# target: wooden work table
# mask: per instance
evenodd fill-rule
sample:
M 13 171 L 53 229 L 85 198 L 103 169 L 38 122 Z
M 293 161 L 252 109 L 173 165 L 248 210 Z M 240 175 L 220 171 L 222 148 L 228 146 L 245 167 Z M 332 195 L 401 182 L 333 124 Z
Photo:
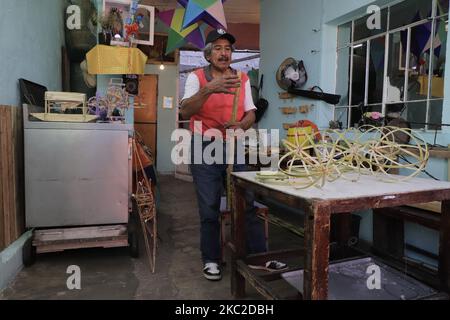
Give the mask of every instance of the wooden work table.
M 302 190 L 293 187 L 284 182 L 264 183 L 255 180 L 256 172 L 241 172 L 232 174 L 233 191 L 233 205 L 232 236 L 230 246 L 232 252 L 231 281 L 232 292 L 235 298 L 243 298 L 245 294 L 245 280 L 255 287 L 265 298 L 278 298 L 269 287 L 259 281 L 259 276 L 246 266 L 251 257 L 247 255 L 245 241 L 245 207 L 244 190 L 250 190 L 261 199 L 270 198 L 281 202 L 293 208 L 300 209 L 305 212 L 305 244 L 303 249 L 294 253 L 305 256 L 304 282 L 302 298 L 317 300 L 327 299 L 328 295 L 329 238 L 330 230 L 330 215 L 335 214 L 342 214 L 362 210 L 436 201 L 442 201 L 442 211 L 440 231 L 439 270 L 439 276 L 442 290 L 448 291 L 450 287 L 450 182 L 435 181 L 430 179 L 414 178 L 406 181 L 390 182 L 384 182 L 371 175 L 360 176 L 357 182 L 341 178 L 336 181 L 328 183 L 321 189 L 314 187 Z M 269 252 L 258 256 L 259 261 L 266 261 L 278 256 Z

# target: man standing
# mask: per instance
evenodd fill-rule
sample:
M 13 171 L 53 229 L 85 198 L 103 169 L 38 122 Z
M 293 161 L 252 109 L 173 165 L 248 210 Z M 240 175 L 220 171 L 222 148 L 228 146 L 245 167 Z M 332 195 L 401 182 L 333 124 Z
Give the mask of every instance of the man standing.
M 234 129 L 249 130 L 255 121 L 255 107 L 252 99 L 250 83 L 247 75 L 239 73 L 230 67 L 235 37 L 222 29 L 211 31 L 207 37 L 204 55 L 209 65 L 190 74 L 187 79 L 185 93 L 181 103 L 181 114 L 184 119 L 190 119 L 190 127 L 194 135 L 208 136 L 209 141 L 202 142 L 202 150 L 194 150 L 194 138 L 191 144 L 192 159 L 201 152 L 201 164 L 191 163 L 191 170 L 194 181 L 196 187 L 201 225 L 201 247 L 202 259 L 204 264 L 203 273 L 207 280 L 220 280 L 222 276 L 220 267 L 221 259 L 220 236 L 220 205 L 227 165 L 224 160 L 220 163 L 206 164 L 203 158 L 203 150 L 212 142 L 225 136 L 226 129 Z M 265 239 L 263 226 L 256 214 L 252 195 L 248 193 L 246 197 L 247 203 L 246 219 L 247 241 L 247 250 L 251 253 L 258 253 L 266 251 Z M 234 164 L 233 171 L 245 171 L 245 164 Z M 227 154 L 225 138 L 223 138 L 223 155 Z M 233 106 L 237 102 L 237 110 L 233 110 Z M 236 93 L 240 94 L 235 100 Z

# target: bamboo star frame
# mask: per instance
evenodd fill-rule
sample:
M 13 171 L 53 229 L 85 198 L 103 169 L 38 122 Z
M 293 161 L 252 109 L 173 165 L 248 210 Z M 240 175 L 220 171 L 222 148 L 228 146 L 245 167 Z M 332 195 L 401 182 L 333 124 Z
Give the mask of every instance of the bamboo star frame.
M 262 172 L 257 174 L 257 179 L 264 182 L 286 182 L 298 189 L 305 189 L 313 186 L 321 188 L 328 182 L 333 182 L 340 178 L 356 182 L 361 175 L 373 175 L 385 182 L 391 182 L 404 181 L 416 176 L 425 169 L 429 158 L 429 152 L 427 144 L 418 134 L 409 129 L 388 126 L 382 127 L 364 126 L 363 130 L 350 129 L 342 132 L 337 130 L 327 130 L 322 133 L 324 139 L 320 141 L 315 141 L 312 135 L 306 135 L 307 139 L 295 139 L 296 143 L 282 140 L 287 152 L 278 162 L 279 172 L 267 174 Z M 403 175 L 394 175 L 389 173 L 393 170 L 402 170 Z M 400 161 L 406 157 L 408 161 Z

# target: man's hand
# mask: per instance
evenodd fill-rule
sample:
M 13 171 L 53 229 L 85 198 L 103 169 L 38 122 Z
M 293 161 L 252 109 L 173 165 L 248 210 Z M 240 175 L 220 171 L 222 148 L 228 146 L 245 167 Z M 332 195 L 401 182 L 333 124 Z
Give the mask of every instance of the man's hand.
M 245 131 L 251 128 L 254 123 L 256 118 L 254 110 L 253 110 L 246 112 L 244 118 L 240 121 L 229 121 L 224 124 L 225 129 L 235 129 L 233 130 L 241 129 Z
M 217 78 L 215 78 L 205 86 L 210 92 L 211 93 L 218 93 L 235 94 L 229 90 L 235 88 L 239 88 L 240 86 L 240 80 L 238 76 L 236 75 L 227 75 Z
M 228 122 L 224 124 L 225 129 L 233 129 L 235 130 L 239 129 L 246 130 L 243 125 L 242 122 L 238 122 L 228 121 Z
M 232 136 L 233 137 L 238 138 L 238 139 L 245 135 L 245 131 L 247 130 L 242 122 L 236 122 L 230 121 L 224 124 L 225 129 L 229 130 L 233 130 L 234 132 Z

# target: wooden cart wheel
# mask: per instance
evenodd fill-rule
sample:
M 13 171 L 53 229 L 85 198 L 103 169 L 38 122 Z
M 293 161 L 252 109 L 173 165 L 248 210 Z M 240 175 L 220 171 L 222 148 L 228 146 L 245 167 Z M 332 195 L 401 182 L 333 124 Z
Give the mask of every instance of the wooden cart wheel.
M 30 239 L 27 239 L 23 246 L 22 251 L 22 253 L 23 263 L 25 267 L 28 267 L 34 264 L 36 260 L 36 247 L 33 246 L 32 241 L 32 237 L 28 238 Z

